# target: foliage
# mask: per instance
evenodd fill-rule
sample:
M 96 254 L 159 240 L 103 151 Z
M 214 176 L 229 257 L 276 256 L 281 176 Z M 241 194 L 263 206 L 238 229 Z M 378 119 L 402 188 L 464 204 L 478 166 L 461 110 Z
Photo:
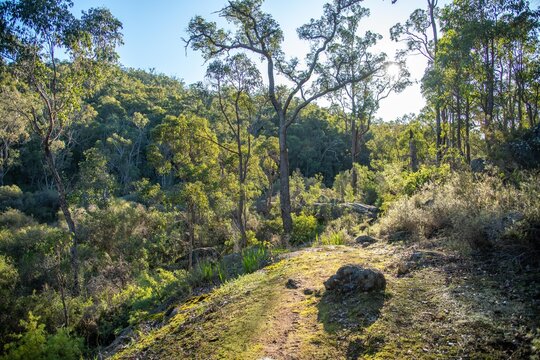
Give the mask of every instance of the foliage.
M 314 240 L 318 230 L 318 223 L 316 218 L 311 215 L 307 215 L 303 213 L 299 215 L 293 215 L 293 232 L 291 238 L 291 243 L 296 245 L 308 243 Z
M 268 260 L 269 256 L 268 252 L 266 248 L 261 246 L 255 246 L 250 248 L 246 249 L 242 252 L 242 264 L 244 273 L 248 274 L 253 272 L 261 268 Z
M 81 358 L 83 353 L 83 339 L 71 336 L 66 329 L 59 329 L 55 334 L 49 335 L 45 330 L 45 325 L 39 322 L 39 317 L 34 316 L 30 311 L 27 321 L 21 320 L 20 326 L 24 329 L 24 333 L 13 335 L 16 339 L 14 342 L 7 344 L 5 348 L 7 352 L 3 359 L 11 359 L 15 360 L 34 359 L 40 360 L 57 359 L 75 360 Z
M 539 252 L 538 243 L 535 239 L 539 221 L 538 202 L 540 190 L 537 179 L 538 174 L 523 173 L 518 184 L 504 184 L 503 180 L 496 176 L 484 175 L 476 178 L 468 174 L 457 174 L 451 177 L 443 184 L 432 184 L 410 197 L 404 197 L 393 204 L 381 220 L 380 229 L 381 234 L 391 234 L 398 231 L 405 231 L 417 238 L 435 238 L 443 235 L 461 249 L 483 250 L 490 249 L 504 249 L 506 254 L 516 254 L 524 260 L 533 261 Z

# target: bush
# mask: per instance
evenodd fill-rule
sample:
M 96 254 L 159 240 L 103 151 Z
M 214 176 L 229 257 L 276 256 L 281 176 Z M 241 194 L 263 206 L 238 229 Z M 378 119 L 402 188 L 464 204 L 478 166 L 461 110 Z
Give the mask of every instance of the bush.
M 379 224 L 379 232 L 384 235 L 391 234 L 400 231 L 406 231 L 418 239 L 431 238 L 442 235 L 450 239 L 459 246 L 466 245 L 469 249 L 482 250 L 489 248 L 504 249 L 508 253 L 519 252 L 520 256 L 534 259 L 540 250 L 538 239 L 538 229 L 540 229 L 540 185 L 537 174 L 523 173 L 515 178 L 521 179 L 514 184 L 504 181 L 499 177 L 487 175 L 476 177 L 468 173 L 458 173 L 440 186 L 430 185 L 412 196 L 402 198 L 391 205 Z
M 22 204 L 23 193 L 19 187 L 15 185 L 10 185 L 6 186 L 0 186 L 0 210 L 4 210 L 10 208 L 21 208 Z
M 14 230 L 29 226 L 36 225 L 36 221 L 31 217 L 27 215 L 16 209 L 9 209 L 0 214 L 0 227 L 7 228 Z
M 5 346 L 6 354 L 1 360 L 24 360 L 28 359 L 37 360 L 49 360 L 57 359 L 74 360 L 82 358 L 83 352 L 83 339 L 70 336 L 69 332 L 65 329 L 61 329 L 52 335 L 47 334 L 44 324 L 39 323 L 39 317 L 34 316 L 30 311 L 27 321 L 21 320 L 20 324 L 24 331 L 23 333 L 14 335 L 15 341 Z
M 25 193 L 21 210 L 26 213 L 33 216 L 40 221 L 49 223 L 56 220 L 56 215 L 59 210 L 59 206 L 58 193 L 53 190 L 44 190 L 31 193 Z
M 318 239 L 321 245 L 342 245 L 346 244 L 348 238 L 347 234 L 343 231 L 333 231 L 331 232 L 326 232 L 321 235 L 320 239 Z
M 302 214 L 298 215 L 292 214 L 293 226 L 293 230 L 290 243 L 295 245 L 307 243 L 314 240 L 317 234 L 318 226 L 317 220 L 314 216 Z
M 251 273 L 259 269 L 267 263 L 268 259 L 268 253 L 265 247 L 256 246 L 258 247 L 254 247 L 246 249 L 242 253 L 242 262 L 244 273 Z

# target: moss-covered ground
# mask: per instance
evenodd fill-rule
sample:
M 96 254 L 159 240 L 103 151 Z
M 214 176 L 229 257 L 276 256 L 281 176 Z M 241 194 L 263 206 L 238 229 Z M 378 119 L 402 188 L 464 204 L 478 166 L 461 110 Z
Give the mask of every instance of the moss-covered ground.
M 525 359 L 535 355 L 531 342 L 539 335 L 535 333 L 540 317 L 540 280 L 536 271 L 523 269 L 511 273 L 497 270 L 497 266 L 441 253 L 441 260 L 419 266 L 402 276 L 397 276 L 399 265 L 412 250 L 403 245 L 397 246 L 380 242 L 366 248 L 341 246 L 303 249 L 283 256 L 281 260 L 255 273 L 243 276 L 227 283 L 204 296 L 200 296 L 178 306 L 173 317 L 160 328 L 145 335 L 113 357 L 120 359 L 437 359 L 441 358 L 500 359 Z M 385 293 L 366 293 L 338 296 L 325 292 L 323 282 L 345 263 L 356 263 L 382 270 L 388 280 Z M 299 285 L 295 290 L 286 286 L 288 279 L 295 279 Z

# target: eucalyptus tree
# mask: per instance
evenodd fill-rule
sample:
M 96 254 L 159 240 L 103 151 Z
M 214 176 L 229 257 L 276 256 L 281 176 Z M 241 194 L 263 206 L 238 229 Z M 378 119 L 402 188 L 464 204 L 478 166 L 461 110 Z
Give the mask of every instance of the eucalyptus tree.
M 20 152 L 16 145 L 24 143 L 29 137 L 29 132 L 28 125 L 25 118 L 15 109 L 14 104 L 26 101 L 17 90 L 9 86 L 3 86 L 0 90 L 0 179 L 0 185 L 4 185 L 4 178 L 13 166 L 17 164 L 19 160 Z
M 425 57 L 428 62 L 428 68 L 425 73 L 435 79 L 438 73 L 436 67 L 434 66 L 438 51 L 439 33 L 438 25 L 439 15 L 438 0 L 427 0 L 427 10 L 423 9 L 417 9 L 412 12 L 407 21 L 403 24 L 399 23 L 395 25 L 390 29 L 390 33 L 392 40 L 405 42 L 406 48 L 402 55 L 407 53 L 414 54 L 419 54 Z M 442 149 L 441 102 L 441 92 L 439 88 L 440 84 L 438 81 L 433 84 L 433 94 L 428 94 L 428 100 L 432 103 L 435 110 L 436 124 L 436 157 L 437 163 L 440 163 L 442 156 Z M 398 0 L 392 0 L 395 4 Z
M 218 154 L 217 140 L 206 119 L 190 114 L 175 117 L 170 115 L 166 116 L 162 123 L 155 127 L 152 131 L 153 142 L 149 145 L 147 158 L 160 175 L 172 174 L 180 181 L 179 190 L 169 200 L 173 201 L 175 206 L 182 204 L 185 208 L 185 221 L 187 225 L 189 266 L 191 268 L 193 264 L 193 251 L 197 242 L 197 230 L 201 226 L 206 215 L 210 210 L 209 195 L 217 190 L 211 186 L 219 176 L 217 172 Z
M 66 199 L 66 187 L 56 165 L 56 150 L 62 148 L 63 138 L 71 124 L 74 115 L 81 106 L 82 98 L 97 82 L 102 65 L 116 61 L 115 47 L 123 41 L 120 31 L 122 24 L 106 9 L 90 9 L 78 19 L 69 11 L 73 3 L 68 0 L 7 0 L 0 5 L 3 37 L 12 40 L 0 48 L 2 58 L 8 65 L 8 69 L 20 83 L 21 91 L 34 100 L 23 104 L 19 110 L 40 140 L 45 159 L 59 195 L 59 204 L 72 237 L 72 244 L 70 250 L 74 281 L 74 292 L 79 292 L 78 269 L 78 236 L 76 227 Z M 69 61 L 62 61 L 58 58 L 63 55 L 68 57 Z
M 216 60 L 210 64 L 207 71 L 207 77 L 215 90 L 219 117 L 224 126 L 222 132 L 225 136 L 225 142 L 230 138 L 233 143 L 232 147 L 221 142 L 216 144 L 235 157 L 237 164 L 238 198 L 236 216 L 236 221 L 240 234 L 240 242 L 235 244 L 235 250 L 239 251 L 247 245 L 246 227 L 247 217 L 247 211 L 246 184 L 252 158 L 253 125 L 257 119 L 257 105 L 253 95 L 258 89 L 262 83 L 260 74 L 254 63 L 244 54 L 235 54 L 224 61 Z
M 352 168 L 351 173 L 351 185 L 355 196 L 358 188 L 358 174 L 355 165 L 359 156 L 363 139 L 369 130 L 374 115 L 379 108 L 380 102 L 394 92 L 400 92 L 410 84 L 408 72 L 403 63 L 388 63 L 388 66 L 361 81 L 348 84 L 339 91 L 329 97 L 340 105 L 346 124 L 345 128 L 350 131 L 350 151 Z M 360 21 L 363 16 L 369 15 L 369 9 L 363 9 L 363 12 L 347 18 L 346 24 L 339 33 L 339 38 L 343 45 L 335 50 L 331 55 L 337 57 L 355 59 L 346 63 L 345 66 L 349 76 L 354 77 L 365 72 L 373 63 L 382 63 L 386 61 L 387 56 L 383 53 L 374 54 L 369 51 L 383 36 L 367 31 L 363 37 L 358 35 Z
M 370 76 L 382 67 L 382 63 L 374 63 L 362 73 L 352 77 L 345 70 L 344 64 L 355 59 L 341 58 L 330 59 L 327 55 L 330 48 L 342 46 L 335 40 L 347 16 L 361 11 L 360 0 L 336 0 L 324 6 L 324 13 L 320 19 L 314 19 L 297 29 L 298 37 L 309 44 L 310 50 L 306 56 L 304 64 L 297 58 L 287 59 L 282 49 L 283 33 L 279 25 L 270 15 L 262 10 L 262 0 L 232 0 L 217 13 L 236 28 L 235 32 L 219 28 L 215 22 L 210 22 L 199 16 L 194 17 L 190 22 L 187 30 L 189 37 L 185 40 L 186 46 L 201 52 L 206 60 L 219 57 L 234 52 L 244 52 L 257 56 L 265 62 L 268 80 L 267 92 L 279 122 L 278 136 L 280 148 L 280 198 L 281 214 L 285 235 L 283 239 L 284 245 L 288 246 L 288 238 L 292 231 L 292 223 L 289 184 L 289 163 L 287 143 L 287 130 L 306 106 L 332 92 L 339 90 L 348 84 L 360 81 Z M 278 76 L 288 81 L 290 87 L 284 95 L 279 97 L 276 83 Z

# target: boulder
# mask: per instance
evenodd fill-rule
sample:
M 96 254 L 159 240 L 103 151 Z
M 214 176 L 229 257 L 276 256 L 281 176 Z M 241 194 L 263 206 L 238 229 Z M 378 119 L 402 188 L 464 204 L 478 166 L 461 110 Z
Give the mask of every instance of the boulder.
M 378 241 L 377 240 L 377 239 L 371 236 L 367 235 L 361 235 L 357 237 L 356 236 L 355 243 L 357 244 L 363 246 L 361 247 L 366 247 Z
M 327 291 L 331 291 L 339 293 L 343 293 L 356 292 L 360 291 L 365 292 L 384 290 L 386 285 L 386 281 L 384 275 L 380 271 L 373 269 L 363 267 L 359 265 L 349 264 L 341 267 L 336 274 L 331 276 L 324 284 Z
M 215 262 L 219 260 L 220 255 L 216 248 L 212 247 L 204 247 L 202 248 L 198 248 L 193 250 L 193 264 L 194 266 L 198 264 L 203 261 L 208 261 Z M 176 260 L 177 265 L 182 268 L 187 268 L 189 263 L 189 253 Z

